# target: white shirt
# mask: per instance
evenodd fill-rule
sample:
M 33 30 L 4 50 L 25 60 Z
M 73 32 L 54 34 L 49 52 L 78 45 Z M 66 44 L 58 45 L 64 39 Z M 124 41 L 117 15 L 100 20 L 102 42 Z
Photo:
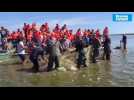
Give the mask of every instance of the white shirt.
M 19 55 L 20 54 L 25 54 L 25 50 L 24 47 L 23 49 L 24 45 L 22 41 L 20 41 L 17 47 L 18 51 L 17 49 Z

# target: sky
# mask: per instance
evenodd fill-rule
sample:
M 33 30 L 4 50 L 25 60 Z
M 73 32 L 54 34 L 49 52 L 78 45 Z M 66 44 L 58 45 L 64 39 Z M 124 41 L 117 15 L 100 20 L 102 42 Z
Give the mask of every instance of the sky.
M 101 33 L 106 25 L 107 27 L 108 25 L 110 32 L 110 34 L 126 33 L 134 33 L 134 20 L 133 20 L 130 22 L 113 22 L 112 18 L 112 14 L 132 14 L 133 18 L 134 16 L 134 12 L 0 12 L 0 26 L 2 26 L 6 27 L 11 31 L 15 30 L 18 28 L 22 28 L 24 23 L 25 22 L 30 24 L 36 21 L 37 25 L 45 24 L 43 23 L 48 22 L 49 26 L 52 28 L 58 23 L 61 27 L 63 24 L 67 24 L 67 26 L 69 29 L 73 29 L 75 31 L 79 28 L 83 29 L 81 30 L 88 29 L 99 29 Z

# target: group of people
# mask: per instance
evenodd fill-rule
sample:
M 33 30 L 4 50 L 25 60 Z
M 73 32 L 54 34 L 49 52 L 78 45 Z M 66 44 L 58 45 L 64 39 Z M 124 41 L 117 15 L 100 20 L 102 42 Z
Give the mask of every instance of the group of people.
M 1 27 L 0 34 L 0 43 L 2 50 L 6 50 L 7 48 L 6 44 L 7 42 L 7 38 L 9 33 L 8 29 L 7 29 L 3 27 Z
M 53 66 L 55 62 L 55 69 L 57 69 L 60 65 L 60 61 L 59 56 L 65 52 L 70 48 L 76 48 L 75 51 L 78 55 L 77 59 L 77 68 L 80 68 L 82 64 L 85 67 L 87 67 L 86 63 L 87 57 L 86 59 L 84 48 L 91 46 L 91 61 L 94 63 L 96 63 L 96 59 L 99 55 L 99 48 L 101 47 L 105 48 L 102 50 L 104 50 L 103 59 L 110 60 L 110 54 L 111 50 L 110 47 L 111 41 L 109 35 L 109 31 L 108 27 L 105 27 L 103 31 L 103 35 L 100 34 L 100 30 L 98 29 L 95 31 L 94 29 L 90 30 L 91 29 L 85 30 L 83 31 L 79 28 L 75 34 L 73 31 L 68 29 L 66 24 L 64 24 L 61 28 L 59 24 L 56 24 L 56 25 L 52 31 L 51 32 L 48 23 L 43 24 L 38 30 L 36 23 L 33 23 L 32 25 L 25 23 L 21 31 L 19 28 L 17 31 L 10 32 L 6 29 L 3 27 L 1 27 L 0 34 L 0 38 L 2 42 L 1 46 L 3 50 L 8 49 L 4 47 L 8 43 L 12 43 L 14 49 L 16 49 L 16 51 L 22 62 L 20 63 L 24 63 L 26 58 L 25 57 L 26 51 L 30 56 L 29 58 L 33 64 L 33 68 L 32 69 L 36 72 L 40 71 L 39 70 L 38 56 L 41 55 L 42 57 L 42 59 L 44 59 L 44 55 L 49 55 L 48 60 L 48 64 L 47 71 L 49 71 L 53 70 Z

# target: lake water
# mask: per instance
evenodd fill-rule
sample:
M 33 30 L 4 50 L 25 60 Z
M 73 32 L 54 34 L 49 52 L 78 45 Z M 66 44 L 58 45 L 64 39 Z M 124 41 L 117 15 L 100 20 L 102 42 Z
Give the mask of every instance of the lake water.
M 28 65 L 24 66 L 16 64 L 8 64 L 0 65 L 0 86 L 94 86 L 98 87 L 103 86 L 107 87 L 112 86 L 118 86 L 122 87 L 125 86 L 129 87 L 130 86 L 134 87 L 134 35 L 130 35 L 126 37 L 128 38 L 127 52 L 123 52 L 122 50 L 118 50 L 112 49 L 112 54 L 111 62 L 103 61 L 101 61 L 96 64 L 91 64 L 87 67 L 89 68 L 84 68 L 79 71 L 73 72 L 74 71 L 69 71 L 65 72 L 55 71 L 47 73 L 45 72 L 36 74 L 27 72 L 23 70 L 24 71 L 18 71 L 19 69 L 24 68 L 30 68 L 28 67 L 32 65 Z M 122 37 L 123 36 L 111 36 L 112 46 L 112 48 L 113 48 L 120 45 L 120 41 Z M 6 57 L 7 56 L 1 56 L 2 59 L 4 57 L 4 60 L 10 62 L 14 62 L 15 60 L 14 58 L 10 58 Z M 1 59 L 0 59 L 1 62 L 3 60 Z M 10 59 L 10 61 L 7 60 Z
M 122 50 L 113 50 L 112 55 L 112 80 L 114 84 L 114 85 L 121 86 L 134 86 L 134 35 L 129 35 L 127 36 L 128 40 L 127 49 L 127 53 L 125 52 L 120 51 Z M 114 47 L 120 45 L 120 42 L 121 36 L 111 36 L 112 42 L 112 47 Z

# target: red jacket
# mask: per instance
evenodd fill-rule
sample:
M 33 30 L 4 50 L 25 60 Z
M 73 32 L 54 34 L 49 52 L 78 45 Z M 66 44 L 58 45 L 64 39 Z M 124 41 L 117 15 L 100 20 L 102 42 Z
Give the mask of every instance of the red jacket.
M 99 31 L 96 31 L 96 37 L 97 39 L 101 36 L 100 35 Z
M 41 33 L 37 31 L 37 32 L 34 33 L 34 35 L 36 39 L 40 39 L 42 37 L 40 35 Z
M 18 34 L 17 32 L 13 33 L 12 34 L 12 38 L 13 40 L 17 40 L 19 35 Z

